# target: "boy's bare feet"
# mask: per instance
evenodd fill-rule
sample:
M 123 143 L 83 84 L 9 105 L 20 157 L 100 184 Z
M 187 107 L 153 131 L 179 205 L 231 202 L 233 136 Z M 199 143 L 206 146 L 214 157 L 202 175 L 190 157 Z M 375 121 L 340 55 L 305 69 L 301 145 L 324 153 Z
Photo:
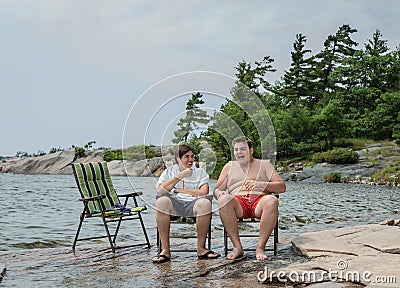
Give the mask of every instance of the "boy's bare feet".
M 261 261 L 265 260 L 269 260 L 269 259 L 265 254 L 264 249 L 256 248 L 256 260 L 261 260 Z
M 243 249 L 239 250 L 235 248 L 233 248 L 232 252 L 227 255 L 227 259 L 230 260 L 234 260 L 240 258 L 244 255 L 244 251 L 242 250 Z

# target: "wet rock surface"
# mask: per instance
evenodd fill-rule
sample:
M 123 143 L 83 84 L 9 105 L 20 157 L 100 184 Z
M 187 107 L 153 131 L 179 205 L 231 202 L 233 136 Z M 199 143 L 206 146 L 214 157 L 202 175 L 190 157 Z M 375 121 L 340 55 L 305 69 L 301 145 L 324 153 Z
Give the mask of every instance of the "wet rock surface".
M 398 226 L 375 225 L 358 226 L 303 234 L 291 241 L 292 245 L 286 240 L 280 242 L 278 255 L 267 254 L 272 258 L 268 261 L 256 261 L 254 251 L 247 252 L 247 258 L 240 261 L 228 261 L 223 256 L 215 260 L 198 260 L 195 252 L 185 252 L 173 253 L 172 261 L 160 264 L 152 264 L 151 259 L 156 253 L 156 246 L 149 249 L 141 247 L 121 249 L 114 254 L 109 251 L 100 251 L 107 246 L 103 243 L 78 246 L 75 252 L 68 248 L 54 248 L 0 252 L 0 267 L 6 269 L 2 284 L 6 287 L 61 287 L 172 287 L 257 287 L 263 283 L 268 287 L 358 287 L 371 286 L 400 287 L 400 275 L 398 268 L 400 261 L 400 230 Z M 361 273 L 370 272 L 369 280 L 376 282 L 368 282 L 362 279 L 358 281 L 340 278 L 339 271 Z M 295 274 L 300 275 L 304 271 L 313 271 L 317 277 L 312 282 L 304 278 L 294 282 Z M 213 250 L 223 253 L 223 246 L 221 240 L 216 238 L 213 242 Z M 393 282 L 394 278 L 398 283 L 376 283 L 377 275 Z M 333 269 L 339 272 L 334 283 L 327 273 Z M 272 271 L 286 274 L 281 277 L 268 277 Z M 173 244 L 178 246 L 193 245 L 186 240 Z
M 271 255 L 271 261 L 263 262 L 255 261 L 255 253 L 249 252 L 246 259 L 239 261 L 229 261 L 222 257 L 215 260 L 198 260 L 195 252 L 180 252 L 174 253 L 170 262 L 159 264 L 152 264 L 151 259 L 156 253 L 156 246 L 149 249 L 137 247 L 117 250 L 115 254 L 108 251 L 100 251 L 107 246 L 103 242 L 102 244 L 78 247 L 74 253 L 70 248 L 59 248 L 39 249 L 4 252 L 0 252 L 0 263 L 6 267 L 7 271 L 2 283 L 7 287 L 15 286 L 20 287 L 132 287 L 251 287 L 258 285 L 257 273 L 263 271 L 266 264 L 271 265 L 277 269 L 284 266 L 293 261 L 305 261 L 304 257 L 294 254 L 289 243 L 281 244 L 280 251 L 277 256 Z M 218 244 L 212 249 L 223 253 L 222 245 Z M 183 242 L 174 245 L 182 246 L 187 245 Z

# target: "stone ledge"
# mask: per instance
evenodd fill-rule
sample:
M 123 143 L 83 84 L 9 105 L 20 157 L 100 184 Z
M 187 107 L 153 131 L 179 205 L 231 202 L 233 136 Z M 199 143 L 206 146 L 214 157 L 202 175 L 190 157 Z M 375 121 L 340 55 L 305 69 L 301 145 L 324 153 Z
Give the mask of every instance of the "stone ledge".
M 375 286 L 400 287 L 400 275 L 398 267 L 400 260 L 400 227 L 380 225 L 367 225 L 335 229 L 326 231 L 305 233 L 292 240 L 292 244 L 295 250 L 299 252 L 303 255 L 310 258 L 310 261 L 304 263 L 291 265 L 282 270 L 288 282 L 297 285 L 302 283 L 307 284 L 318 282 L 331 282 L 332 280 L 327 273 L 332 272 L 336 272 L 337 282 L 346 283 L 350 282 L 364 286 L 372 285 Z M 287 275 L 301 275 L 309 273 L 312 271 L 316 276 L 313 282 L 308 279 L 300 279 L 293 281 L 295 277 L 290 277 Z M 381 279 L 385 279 L 397 283 L 377 282 Z M 362 277 L 365 273 L 366 277 Z

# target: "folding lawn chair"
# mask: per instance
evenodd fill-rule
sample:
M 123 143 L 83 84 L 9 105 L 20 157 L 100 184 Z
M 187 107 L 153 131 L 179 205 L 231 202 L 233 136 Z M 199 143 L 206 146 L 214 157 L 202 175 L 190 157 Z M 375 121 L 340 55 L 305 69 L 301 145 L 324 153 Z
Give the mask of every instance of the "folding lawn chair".
M 84 207 L 80 217 L 80 221 L 72 248 L 74 251 L 78 241 L 91 240 L 104 238 L 108 239 L 112 252 L 115 252 L 115 249 L 143 245 L 147 245 L 147 249 L 151 247 L 142 217 L 141 212 L 147 209 L 146 206 L 139 206 L 136 197 L 142 195 L 141 191 L 123 195 L 118 195 L 114 189 L 106 162 L 95 162 L 93 163 L 73 163 L 72 166 L 76 182 L 80 192 L 82 202 Z M 141 225 L 146 242 L 125 246 L 116 246 L 116 240 L 122 221 L 127 221 L 130 220 L 139 220 Z M 101 219 L 104 225 L 106 235 L 93 237 L 82 238 L 78 238 L 83 222 L 87 219 Z M 110 234 L 110 222 L 117 222 L 114 234 Z M 133 207 L 127 207 L 130 197 L 133 201 Z M 122 205 L 118 197 L 125 198 Z

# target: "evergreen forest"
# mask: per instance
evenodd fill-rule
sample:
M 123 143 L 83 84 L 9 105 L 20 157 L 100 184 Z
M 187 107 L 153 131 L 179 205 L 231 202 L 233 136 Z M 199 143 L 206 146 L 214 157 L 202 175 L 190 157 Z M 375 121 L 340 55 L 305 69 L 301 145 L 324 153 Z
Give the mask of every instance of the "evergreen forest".
M 235 68 L 237 80 L 235 86 L 231 90 L 232 98 L 222 105 L 219 112 L 210 117 L 201 113 L 200 105 L 204 103 L 201 93 L 193 94 L 186 107 L 187 117 L 181 120 L 175 133 L 174 143 L 187 142 L 199 148 L 199 141 L 204 140 L 211 145 L 218 160 L 214 173 L 218 174 L 223 165 L 232 158 L 230 148 L 230 137 L 245 135 L 255 143 L 255 157 L 262 157 L 270 154 L 262 149 L 273 149 L 277 160 L 309 157 L 313 154 L 331 150 L 338 147 L 350 147 L 355 139 L 394 140 L 399 144 L 400 138 L 400 45 L 392 51 L 380 31 L 376 30 L 368 41 L 362 45 L 351 38 L 358 31 L 348 25 L 342 25 L 334 35 L 329 35 L 324 42 L 322 51 L 314 53 L 306 47 L 307 37 L 302 34 L 296 34 L 291 53 L 291 65 L 274 84 L 267 81 L 275 71 L 273 58 L 267 55 L 252 64 L 242 60 Z M 209 122 L 209 128 L 199 136 L 190 133 L 198 123 Z M 273 129 L 256 121 L 272 121 Z M 259 100 L 262 105 L 254 105 L 254 99 Z M 265 131 L 260 131 L 260 127 L 265 127 Z M 269 144 L 277 146 L 268 148 Z M 273 137 L 277 140 L 272 142 Z

